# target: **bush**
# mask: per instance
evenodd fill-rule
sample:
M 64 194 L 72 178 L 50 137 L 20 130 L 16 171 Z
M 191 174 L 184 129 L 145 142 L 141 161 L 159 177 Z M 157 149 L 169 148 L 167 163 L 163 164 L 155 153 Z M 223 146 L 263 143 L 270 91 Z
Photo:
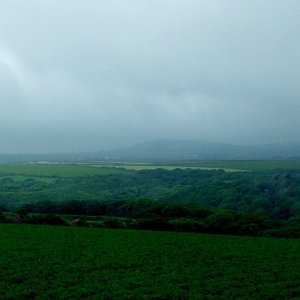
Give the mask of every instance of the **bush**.
M 87 222 L 84 219 L 80 218 L 76 218 L 76 219 L 69 221 L 68 224 L 72 226 L 79 226 L 81 227 L 88 226 Z
M 276 237 L 293 238 L 299 238 L 300 236 L 300 227 L 288 225 L 278 229 L 273 229 L 265 230 L 262 235 L 265 236 L 272 237 Z
M 179 231 L 185 231 L 192 232 L 201 231 L 203 225 L 204 224 L 197 221 L 189 219 L 184 219 L 180 218 L 182 219 L 174 219 L 169 221 L 169 225 L 170 223 L 174 229 L 174 230 Z
M 236 231 L 237 224 L 236 224 L 235 220 L 235 216 L 232 212 L 220 210 L 213 214 L 209 216 L 205 219 L 205 224 L 204 228 L 209 232 L 216 233 L 229 233 L 231 234 Z
M 126 228 L 126 226 L 123 222 L 119 220 L 114 218 L 115 219 L 108 219 L 103 221 L 102 223 L 105 227 L 109 228 L 116 229 Z
M 48 215 L 34 215 L 28 218 L 27 223 L 35 224 L 39 224 L 56 225 L 66 225 L 66 223 L 63 219 L 58 216 L 50 214 L 46 214 Z
M 151 219 L 142 219 L 138 221 L 137 228 L 138 229 L 154 230 L 161 231 L 172 231 L 174 230 L 174 226 L 167 221 L 163 219 L 159 218 L 153 218 Z

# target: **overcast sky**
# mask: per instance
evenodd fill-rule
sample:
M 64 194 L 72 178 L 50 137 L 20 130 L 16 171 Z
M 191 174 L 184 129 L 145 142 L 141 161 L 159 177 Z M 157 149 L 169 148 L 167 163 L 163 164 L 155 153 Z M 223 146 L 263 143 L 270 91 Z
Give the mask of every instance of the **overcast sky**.
M 294 0 L 149 0 L 42 0 L 0 0 L 0 152 L 60 152 L 93 151 L 151 140 L 167 138 L 196 139 L 242 144 L 284 142 L 300 142 L 300 0 Z

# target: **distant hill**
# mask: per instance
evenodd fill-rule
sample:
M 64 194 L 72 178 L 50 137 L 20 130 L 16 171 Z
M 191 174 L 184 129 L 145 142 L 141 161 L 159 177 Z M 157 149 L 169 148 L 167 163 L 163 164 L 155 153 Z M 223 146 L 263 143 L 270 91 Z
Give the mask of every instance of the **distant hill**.
M 0 154 L 0 163 L 19 163 L 40 162 L 72 162 L 81 161 L 95 157 L 95 153 L 71 153 L 39 154 L 9 154 L 5 153 L 7 154 Z
M 266 159 L 279 159 L 300 158 L 300 145 L 294 144 L 277 144 L 255 145 L 244 146 L 209 142 L 194 140 L 156 140 L 158 141 L 147 142 L 131 146 L 127 148 L 110 151 L 105 151 L 97 154 L 107 160 L 126 160 L 149 161 L 163 161 L 186 160 L 221 160 Z
M 167 140 L 160 140 L 147 142 L 120 149 L 114 150 L 95 152 L 80 153 L 50 154 L 0 154 L 0 163 L 13 162 L 25 162 L 48 161 L 80 161 L 93 160 L 126 161 L 145 161 L 149 162 L 170 161 L 201 160 L 237 160 L 282 159 L 300 159 L 300 144 L 276 144 L 254 145 L 245 146 L 210 142 L 194 140 L 182 140 L 171 139 Z

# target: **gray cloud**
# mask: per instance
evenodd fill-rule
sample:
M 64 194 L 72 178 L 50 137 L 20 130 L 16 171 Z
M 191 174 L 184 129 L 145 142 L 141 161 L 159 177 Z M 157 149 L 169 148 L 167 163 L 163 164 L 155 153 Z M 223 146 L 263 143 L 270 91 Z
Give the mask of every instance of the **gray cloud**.
M 297 132 L 300 125 L 300 3 L 296 0 L 281 1 L 197 0 L 151 0 L 57 1 L 12 0 L 0 2 L 0 152 L 38 152 L 93 151 L 158 138 L 176 138 L 201 139 L 241 144 L 279 142 L 300 142 Z

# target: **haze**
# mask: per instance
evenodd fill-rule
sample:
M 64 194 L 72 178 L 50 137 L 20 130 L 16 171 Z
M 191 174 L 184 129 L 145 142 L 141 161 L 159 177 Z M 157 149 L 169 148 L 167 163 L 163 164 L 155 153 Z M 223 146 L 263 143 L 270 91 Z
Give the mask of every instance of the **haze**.
M 125 146 L 143 141 L 168 138 L 195 139 L 241 144 L 254 144 L 300 142 L 298 131 L 300 124 L 300 1 L 208 0 L 144 0 L 116 1 L 112 0 L 60 1 L 7 0 L 0 2 L 0 152 L 61 152 L 94 151 Z

